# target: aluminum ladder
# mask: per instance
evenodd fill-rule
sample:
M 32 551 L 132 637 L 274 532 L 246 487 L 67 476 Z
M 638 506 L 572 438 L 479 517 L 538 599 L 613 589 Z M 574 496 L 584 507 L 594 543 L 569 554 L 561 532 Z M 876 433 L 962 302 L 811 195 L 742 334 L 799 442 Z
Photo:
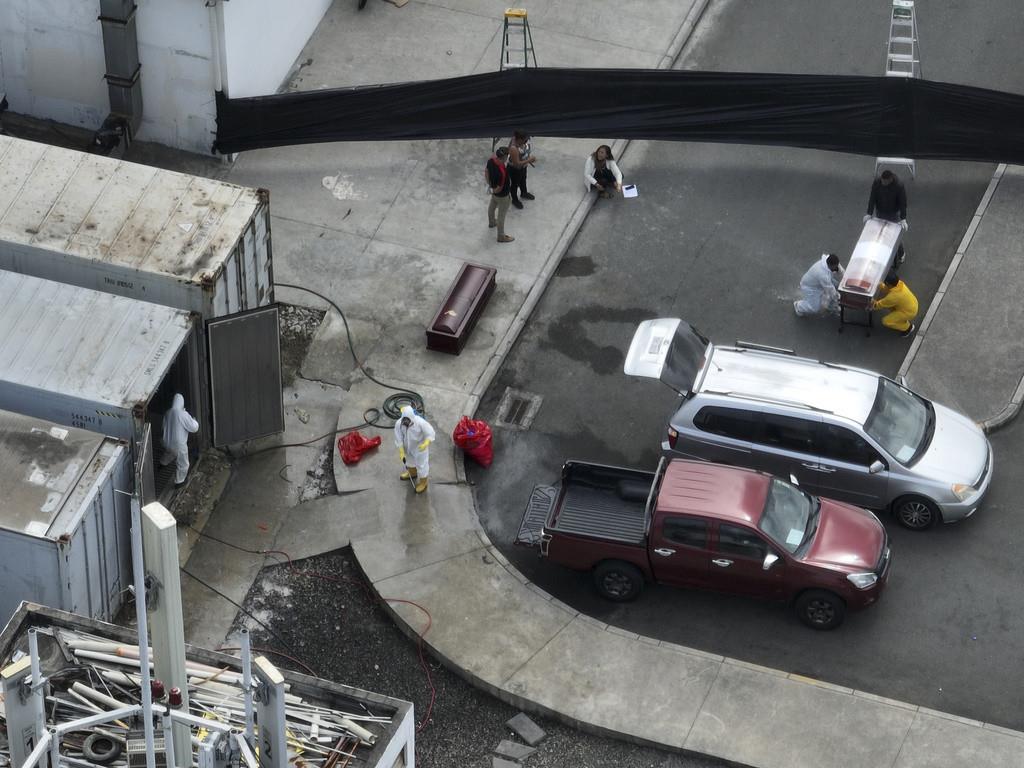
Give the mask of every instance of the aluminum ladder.
M 507 8 L 504 13 L 502 32 L 502 43 L 499 70 L 518 69 L 532 67 L 537 68 L 537 62 L 528 20 L 527 9 Z M 492 152 L 502 139 L 502 137 L 492 138 Z
M 502 46 L 500 64 L 500 70 L 530 67 L 537 67 L 537 63 L 531 34 L 526 9 L 508 8 L 504 13 L 502 37 Z
M 921 78 L 919 47 L 914 0 L 892 0 L 889 39 L 887 49 L 885 76 L 892 77 Z M 882 165 L 902 165 L 908 167 L 912 178 L 916 176 L 916 165 L 914 159 L 898 157 L 877 157 L 875 164 L 875 176 Z

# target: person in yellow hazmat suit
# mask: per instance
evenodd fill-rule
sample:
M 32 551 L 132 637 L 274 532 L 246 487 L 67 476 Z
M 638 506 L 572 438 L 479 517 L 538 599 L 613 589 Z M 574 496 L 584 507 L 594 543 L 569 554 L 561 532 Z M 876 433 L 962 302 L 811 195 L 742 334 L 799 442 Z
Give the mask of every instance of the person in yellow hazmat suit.
M 918 300 L 906 284 L 898 276 L 895 271 L 890 270 L 883 283 L 884 294 L 882 298 L 873 302 L 872 309 L 889 309 L 890 311 L 881 318 L 884 326 L 900 333 L 902 337 L 907 337 L 914 333 L 916 329 L 914 322 L 918 314 L 919 309 Z
M 399 456 L 406 468 L 400 475 L 400 479 L 405 480 L 412 478 L 415 482 L 415 493 L 421 493 L 427 490 L 429 469 L 429 445 L 436 438 L 435 430 L 423 417 L 419 416 L 411 406 L 405 404 L 400 411 L 400 417 L 394 427 L 394 439 L 399 452 Z

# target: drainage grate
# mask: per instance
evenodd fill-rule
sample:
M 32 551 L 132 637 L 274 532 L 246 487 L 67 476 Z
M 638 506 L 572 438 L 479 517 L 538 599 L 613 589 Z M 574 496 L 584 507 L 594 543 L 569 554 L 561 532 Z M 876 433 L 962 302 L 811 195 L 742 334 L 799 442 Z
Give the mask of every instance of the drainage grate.
M 495 419 L 496 425 L 502 426 L 513 429 L 524 430 L 529 429 L 542 403 L 542 396 L 507 387 L 498 407 Z

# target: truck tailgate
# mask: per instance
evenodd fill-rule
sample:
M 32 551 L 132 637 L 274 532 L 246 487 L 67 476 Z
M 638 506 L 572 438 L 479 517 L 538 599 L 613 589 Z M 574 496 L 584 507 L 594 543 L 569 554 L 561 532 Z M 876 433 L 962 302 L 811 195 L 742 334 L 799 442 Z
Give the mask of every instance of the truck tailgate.
M 533 490 L 522 520 L 519 531 L 514 541 L 515 544 L 525 546 L 537 546 L 540 542 L 542 528 L 547 522 L 558 497 L 559 492 L 557 487 L 545 485 L 537 485 Z

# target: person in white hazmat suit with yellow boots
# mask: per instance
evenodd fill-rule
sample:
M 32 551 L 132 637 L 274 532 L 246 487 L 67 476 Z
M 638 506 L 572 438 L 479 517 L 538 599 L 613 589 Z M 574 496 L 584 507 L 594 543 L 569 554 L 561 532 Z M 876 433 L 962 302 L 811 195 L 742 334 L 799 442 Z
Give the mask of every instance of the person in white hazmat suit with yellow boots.
M 406 405 L 401 408 L 399 420 L 395 423 L 394 430 L 395 443 L 398 448 L 400 458 L 406 468 L 400 475 L 401 480 L 415 479 L 415 493 L 421 493 L 427 490 L 429 470 L 429 445 L 435 438 L 435 430 L 424 418 L 416 414 L 412 406 Z
M 176 460 L 175 484 L 180 485 L 184 483 L 189 469 L 188 434 L 198 432 L 199 424 L 185 409 L 184 399 L 181 394 L 176 393 L 173 398 L 172 407 L 164 415 L 162 432 L 164 453 L 160 461 L 161 466 L 165 466 Z

